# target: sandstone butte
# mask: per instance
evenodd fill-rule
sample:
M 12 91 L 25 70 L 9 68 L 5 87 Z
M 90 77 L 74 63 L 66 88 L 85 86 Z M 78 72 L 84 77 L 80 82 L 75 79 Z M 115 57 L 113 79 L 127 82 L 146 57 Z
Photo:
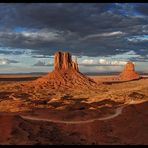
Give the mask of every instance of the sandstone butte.
M 139 74 L 135 72 L 135 66 L 130 60 L 125 66 L 123 71 L 120 73 L 119 78 L 121 80 L 135 80 L 140 78 Z
M 82 88 L 91 88 L 96 86 L 97 84 L 95 81 L 81 73 L 79 70 L 77 62 L 77 61 L 76 57 L 73 62 L 72 57 L 70 53 L 66 52 L 56 52 L 54 56 L 54 67 L 53 71 L 48 73 L 48 74 L 37 79 L 26 84 L 25 86 L 28 86 L 25 88 L 29 89 L 29 87 L 34 87 L 45 88 L 45 87 L 50 89 L 71 88 L 77 89 Z

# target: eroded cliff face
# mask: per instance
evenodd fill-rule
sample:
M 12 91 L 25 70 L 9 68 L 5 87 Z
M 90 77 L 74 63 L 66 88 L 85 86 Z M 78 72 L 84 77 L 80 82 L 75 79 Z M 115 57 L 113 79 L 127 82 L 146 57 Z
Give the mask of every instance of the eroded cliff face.
M 78 65 L 76 59 L 74 60 L 76 61 L 72 61 L 72 57 L 71 57 L 70 53 L 66 52 L 56 52 L 54 58 L 54 70 L 64 70 L 73 69 L 77 71 L 80 71 L 78 69 Z
M 140 78 L 139 74 L 135 72 L 135 66 L 130 60 L 125 66 L 123 71 L 122 72 L 119 76 L 119 79 L 124 80 L 132 80 L 139 79 Z

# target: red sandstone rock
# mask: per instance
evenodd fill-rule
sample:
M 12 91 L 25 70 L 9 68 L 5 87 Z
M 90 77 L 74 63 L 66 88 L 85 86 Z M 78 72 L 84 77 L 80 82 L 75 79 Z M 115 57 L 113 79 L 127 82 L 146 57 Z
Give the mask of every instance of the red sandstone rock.
M 72 68 L 76 70 L 76 71 L 80 71 L 79 70 L 77 62 L 77 59 L 76 56 L 72 64 Z
M 72 59 L 71 55 L 67 52 L 57 52 L 55 53 L 54 62 L 54 70 L 46 75 L 34 81 L 28 83 L 26 89 L 27 89 L 30 87 L 36 87 L 43 88 L 41 87 L 52 89 L 67 88 L 65 89 L 71 88 L 77 89 L 84 88 L 90 89 L 88 88 L 93 87 L 97 85 L 97 84 L 95 81 L 79 72 L 79 70 L 76 58 L 75 58 L 73 62 Z
M 130 80 L 139 79 L 140 78 L 139 74 L 135 72 L 135 68 L 134 64 L 130 61 L 125 65 L 123 72 L 119 75 L 119 79 L 122 80 Z
M 67 70 L 72 68 L 78 71 L 78 67 L 76 59 L 75 61 L 72 61 L 72 59 L 71 55 L 67 52 L 57 52 L 55 53 L 54 62 L 54 70 Z

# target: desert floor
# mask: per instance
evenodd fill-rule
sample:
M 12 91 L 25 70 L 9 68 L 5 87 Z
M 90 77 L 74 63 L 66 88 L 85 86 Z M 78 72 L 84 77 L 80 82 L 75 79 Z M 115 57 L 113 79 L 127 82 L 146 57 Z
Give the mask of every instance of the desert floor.
M 61 89 L 57 90 L 45 88 L 44 87 L 39 89 L 35 87 L 31 89 L 22 89 L 24 84 L 28 83 L 32 80 L 36 79 L 39 76 L 33 75 L 0 75 L 0 144 L 144 144 L 148 144 L 148 109 L 148 79 L 146 76 L 139 80 L 124 82 L 116 82 L 116 76 L 89 76 L 98 83 L 98 87 L 95 89 Z

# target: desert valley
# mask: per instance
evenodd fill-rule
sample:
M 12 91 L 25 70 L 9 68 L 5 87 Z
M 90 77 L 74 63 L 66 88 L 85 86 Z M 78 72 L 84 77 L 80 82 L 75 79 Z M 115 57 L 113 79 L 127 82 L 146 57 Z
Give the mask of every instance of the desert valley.
M 1 75 L 0 80 L 0 144 L 14 144 L 18 145 L 23 144 L 27 145 L 34 144 L 50 144 L 48 145 L 57 144 L 75 144 L 79 145 L 84 144 L 135 144 L 141 144 L 145 145 L 148 144 L 148 118 L 147 120 L 148 112 L 148 78 L 138 74 L 135 70 L 134 64 L 130 61 L 129 61 L 119 75 L 111 76 L 88 76 L 81 73 L 76 59 L 72 61 L 72 55 L 67 52 L 56 52 L 54 56 L 54 67 L 52 71 L 45 75 L 36 76 L 30 75 Z
M 0 145 L 100 145 L 148 145 L 148 3 L 125 3 L 115 2 L 109 3 L 90 1 L 90 3 L 70 2 L 47 3 L 47 2 L 36 3 L 28 1 L 30 3 L 1 3 L 0 6 Z

